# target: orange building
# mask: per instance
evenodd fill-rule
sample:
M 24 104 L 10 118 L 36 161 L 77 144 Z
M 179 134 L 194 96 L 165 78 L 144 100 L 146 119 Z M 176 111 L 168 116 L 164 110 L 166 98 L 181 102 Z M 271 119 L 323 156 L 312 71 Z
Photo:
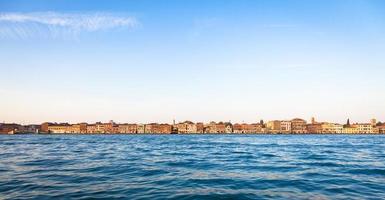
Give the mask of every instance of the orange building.
M 382 124 L 378 126 L 377 127 L 379 131 L 379 133 L 384 134 L 385 134 L 385 124 Z
M 307 125 L 305 120 L 297 118 L 291 120 L 292 133 L 298 134 L 302 134 L 307 132 L 306 125 Z
M 235 123 L 237 124 L 233 124 L 233 133 L 244 133 L 243 130 L 243 126 L 241 124 Z
M 204 124 L 200 122 L 198 122 L 197 124 L 196 122 L 197 132 L 198 133 L 204 133 Z
M 172 125 L 166 124 L 159 124 L 158 127 L 158 133 L 163 134 L 170 134 L 172 131 Z
M 0 123 L 0 134 L 12 134 L 20 132 L 23 128 L 21 125 L 13 123 L 9 124 L 2 123 L 1 125 Z
M 98 133 L 96 124 L 88 124 L 86 128 L 86 133 L 95 134 L 93 133 Z
M 216 128 L 216 133 L 225 133 L 226 132 L 226 128 L 225 124 L 226 123 L 220 122 L 215 125 L 216 126 L 215 130 Z
M 167 134 L 171 133 L 172 129 L 172 126 L 168 124 L 161 124 L 155 123 L 145 124 L 145 133 L 158 134 Z
M 318 134 L 322 133 L 322 125 L 321 123 L 317 123 L 315 122 L 311 124 L 307 124 L 306 128 L 307 132 L 307 133 L 314 134 Z

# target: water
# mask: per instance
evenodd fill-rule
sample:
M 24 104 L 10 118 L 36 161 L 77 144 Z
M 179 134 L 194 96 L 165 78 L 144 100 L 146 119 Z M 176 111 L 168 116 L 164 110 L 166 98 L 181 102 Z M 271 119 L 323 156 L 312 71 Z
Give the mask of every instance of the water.
M 340 135 L 9 135 L 0 135 L 0 199 L 86 199 L 90 198 L 113 199 L 268 199 L 385 199 L 385 136 L 363 135 L 356 136 Z

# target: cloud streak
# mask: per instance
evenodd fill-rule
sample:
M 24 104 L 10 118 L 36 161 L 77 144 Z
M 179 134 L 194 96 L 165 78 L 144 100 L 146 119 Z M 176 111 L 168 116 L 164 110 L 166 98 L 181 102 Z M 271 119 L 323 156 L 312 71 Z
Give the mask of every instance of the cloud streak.
M 55 37 L 76 36 L 83 32 L 93 32 L 118 28 L 126 28 L 131 29 L 136 27 L 140 24 L 134 17 L 128 16 L 116 15 L 109 13 L 88 13 L 84 14 L 78 13 L 68 13 L 46 12 L 40 12 L 36 13 L 0 13 L 0 37 L 7 38 L 19 38 L 24 39 L 32 37 L 47 36 Z

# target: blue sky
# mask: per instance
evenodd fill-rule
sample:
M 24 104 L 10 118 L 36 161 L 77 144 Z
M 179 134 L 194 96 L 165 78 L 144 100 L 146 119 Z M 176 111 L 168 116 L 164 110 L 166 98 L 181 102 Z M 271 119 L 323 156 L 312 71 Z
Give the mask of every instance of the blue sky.
M 304 1 L 244 0 L 200 1 L 196 0 L 176 1 L 69 1 L 0 1 L 0 120 L 5 122 L 38 123 L 45 121 L 93 122 L 113 119 L 119 122 L 171 122 L 175 120 L 253 122 L 263 119 L 290 119 L 298 116 L 309 120 L 312 116 L 321 121 L 345 122 L 348 117 L 353 121 L 369 121 L 372 117 L 385 121 L 385 2 L 380 0 L 326 0 Z

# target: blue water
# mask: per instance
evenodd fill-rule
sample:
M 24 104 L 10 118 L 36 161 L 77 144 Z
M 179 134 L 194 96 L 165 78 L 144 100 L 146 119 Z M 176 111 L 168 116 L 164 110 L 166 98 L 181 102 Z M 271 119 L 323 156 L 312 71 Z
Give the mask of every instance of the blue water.
M 338 135 L 9 135 L 0 135 L 0 199 L 125 199 L 289 199 L 385 199 L 385 136 L 363 135 L 356 136 Z

